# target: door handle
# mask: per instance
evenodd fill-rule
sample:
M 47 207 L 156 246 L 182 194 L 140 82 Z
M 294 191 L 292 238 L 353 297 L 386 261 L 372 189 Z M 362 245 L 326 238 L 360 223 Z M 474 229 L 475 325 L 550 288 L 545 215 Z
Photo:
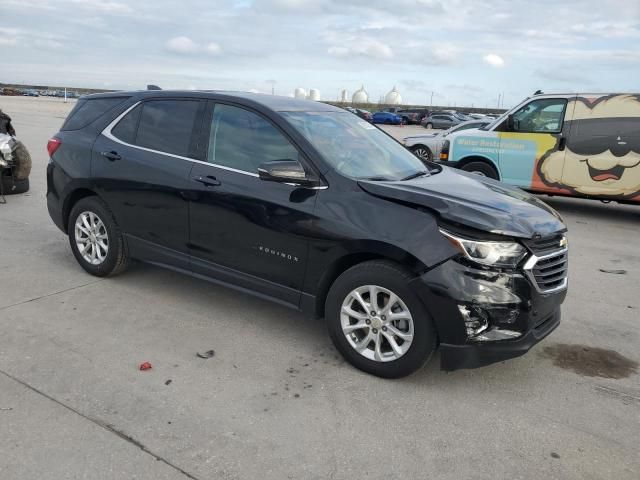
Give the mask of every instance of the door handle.
M 101 155 L 108 159 L 110 161 L 116 161 L 121 159 L 121 157 L 117 152 L 113 151 L 105 151 L 101 152 Z
M 564 151 L 567 143 L 566 137 L 561 137 L 558 143 L 558 151 Z
M 207 175 L 209 176 L 197 176 L 193 177 L 193 180 L 202 184 L 208 187 L 220 186 L 221 182 L 220 181 L 216 179 L 216 177 L 212 175 Z

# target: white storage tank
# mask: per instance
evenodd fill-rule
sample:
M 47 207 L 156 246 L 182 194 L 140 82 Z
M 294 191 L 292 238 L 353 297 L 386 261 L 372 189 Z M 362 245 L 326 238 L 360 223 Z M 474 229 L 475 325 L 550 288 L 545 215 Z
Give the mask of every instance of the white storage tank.
M 402 98 L 400 94 L 397 90 L 395 86 L 394 86 L 392 90 L 385 96 L 385 104 L 390 105 L 401 105 L 402 103 Z
M 294 92 L 294 97 L 297 99 L 306 99 L 307 93 L 306 95 L 306 90 L 303 88 L 296 88 Z
M 308 98 L 313 101 L 320 101 L 320 91 L 312 88 L 309 92 L 309 96 Z
M 341 103 L 347 103 L 348 101 L 348 91 L 345 89 L 344 88 L 341 92 L 341 100 L 340 98 Z
M 352 103 L 357 104 L 365 104 L 369 102 L 369 96 L 368 94 L 364 88 L 364 86 L 360 86 L 362 87 L 354 93 L 352 99 Z

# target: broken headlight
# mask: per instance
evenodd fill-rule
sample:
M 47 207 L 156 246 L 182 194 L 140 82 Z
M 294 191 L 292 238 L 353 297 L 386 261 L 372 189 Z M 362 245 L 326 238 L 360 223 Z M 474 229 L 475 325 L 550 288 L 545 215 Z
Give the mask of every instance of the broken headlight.
M 481 241 L 464 238 L 441 229 L 441 233 L 469 260 L 482 265 L 501 268 L 515 268 L 522 259 L 526 256 L 527 252 L 525 248 L 518 243 L 511 241 Z

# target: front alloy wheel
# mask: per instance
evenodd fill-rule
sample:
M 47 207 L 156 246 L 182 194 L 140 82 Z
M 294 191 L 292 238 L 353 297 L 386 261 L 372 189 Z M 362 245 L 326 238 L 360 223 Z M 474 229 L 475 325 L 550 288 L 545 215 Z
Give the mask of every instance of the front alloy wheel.
M 360 370 L 385 378 L 399 378 L 410 374 L 420 368 L 427 362 L 437 345 L 437 336 L 429 314 L 421 300 L 410 284 L 416 278 L 414 273 L 397 263 L 382 259 L 364 262 L 351 267 L 340 275 L 331 286 L 325 302 L 325 314 L 328 331 L 333 343 L 346 360 Z
M 393 292 L 385 288 L 374 285 L 367 285 L 352 290 L 343 301 L 341 311 L 341 322 L 342 330 L 349 344 L 361 355 L 370 360 L 381 362 L 387 362 L 395 360 L 403 356 L 410 349 L 414 336 L 414 327 L 412 315 L 405 303 Z
M 426 147 L 422 146 L 417 146 L 412 149 L 412 151 L 416 156 L 422 160 L 429 161 L 431 160 L 431 154 L 430 150 Z

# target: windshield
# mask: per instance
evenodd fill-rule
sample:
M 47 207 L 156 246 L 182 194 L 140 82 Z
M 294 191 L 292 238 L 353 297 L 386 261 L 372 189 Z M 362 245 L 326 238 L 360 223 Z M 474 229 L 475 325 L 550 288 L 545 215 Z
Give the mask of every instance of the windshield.
M 320 152 L 328 163 L 341 174 L 358 179 L 381 180 L 402 180 L 423 173 L 428 173 L 423 163 L 400 144 L 373 125 L 359 118 L 344 112 L 282 112 L 283 116 Z

